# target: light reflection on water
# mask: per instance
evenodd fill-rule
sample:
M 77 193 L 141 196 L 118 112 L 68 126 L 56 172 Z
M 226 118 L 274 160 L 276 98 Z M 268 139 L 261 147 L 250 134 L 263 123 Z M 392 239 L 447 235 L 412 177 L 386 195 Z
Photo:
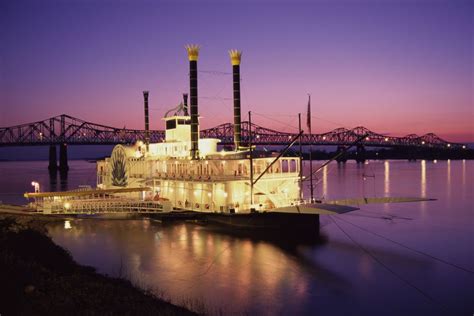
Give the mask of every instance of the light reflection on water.
M 472 313 L 474 280 L 472 275 L 377 237 L 350 224 L 352 223 L 396 241 L 474 271 L 473 226 L 474 222 L 472 206 L 474 162 L 470 161 L 425 161 L 411 162 L 399 161 L 371 162 L 367 165 L 348 162 L 344 165 L 330 164 L 317 178 L 322 180 L 316 189 L 316 196 L 331 199 L 370 196 L 414 196 L 418 194 L 439 199 L 433 202 L 375 205 L 363 205 L 359 211 L 333 217 L 343 230 L 370 253 L 365 252 L 355 244 L 327 217 L 321 217 L 321 240 L 311 245 L 275 242 L 225 234 L 197 224 L 164 224 L 148 219 L 128 221 L 112 220 L 69 219 L 68 230 L 63 223 L 50 226 L 50 234 L 57 243 L 67 248 L 78 262 L 96 267 L 100 272 L 128 277 L 144 288 L 149 288 L 159 293 L 163 292 L 176 303 L 189 299 L 202 301 L 212 311 L 228 313 L 269 314 L 407 314 L 440 315 L 439 303 L 447 306 L 455 313 Z M 72 161 L 68 182 L 69 189 L 94 177 L 94 165 Z M 22 181 L 29 185 L 33 167 L 24 162 L 24 172 L 17 163 L 16 176 L 8 186 L 8 190 Z M 433 301 L 426 298 L 375 261 L 369 253 L 373 255 L 397 274 L 427 294 Z M 41 181 L 41 171 L 33 171 Z M 1 162 L 0 170 L 9 172 Z M 373 176 L 363 180 L 364 174 Z
M 384 192 L 385 196 L 389 196 L 390 192 L 390 160 L 389 162 L 388 160 L 384 162 Z
M 422 160 L 421 163 L 421 197 L 426 197 L 426 160 Z

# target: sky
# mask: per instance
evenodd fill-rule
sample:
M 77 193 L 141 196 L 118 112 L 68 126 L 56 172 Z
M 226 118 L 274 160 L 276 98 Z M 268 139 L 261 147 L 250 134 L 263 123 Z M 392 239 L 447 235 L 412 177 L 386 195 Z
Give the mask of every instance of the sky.
M 305 124 L 308 93 L 312 96 L 313 133 L 321 133 L 340 127 L 350 128 L 362 125 L 376 132 L 397 136 L 414 133 L 420 135 L 432 132 L 452 142 L 474 142 L 473 71 L 474 1 L 360 1 L 356 0 L 336 1 L 127 1 L 92 0 L 74 1 L 61 0 L 49 1 L 0 0 L 0 127 L 37 121 L 65 113 L 88 121 L 116 127 L 143 128 L 143 90 L 150 90 L 150 124 L 152 129 L 164 129 L 162 115 L 182 101 L 182 93 L 189 91 L 188 60 L 184 45 L 197 43 L 202 47 L 198 63 L 199 75 L 199 109 L 201 129 L 232 121 L 232 70 L 227 51 L 231 49 L 243 50 L 241 70 L 242 114 L 246 121 L 248 110 L 257 124 L 283 131 L 295 131 L 298 125 L 297 114 L 302 113 Z

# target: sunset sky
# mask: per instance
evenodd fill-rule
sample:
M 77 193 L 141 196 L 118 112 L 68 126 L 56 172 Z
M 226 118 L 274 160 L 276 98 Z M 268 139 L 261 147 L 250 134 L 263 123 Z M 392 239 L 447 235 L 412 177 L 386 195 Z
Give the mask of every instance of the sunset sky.
M 362 125 L 374 131 L 398 136 L 433 132 L 448 140 L 462 142 L 474 142 L 473 67 L 473 19 L 474 5 L 472 1 L 257 1 L 59 1 L 36 1 L 2 0 L 0 6 L 0 126 L 4 127 L 41 120 L 64 113 L 93 122 L 118 127 L 143 128 L 143 90 L 150 90 L 151 129 L 164 129 L 161 118 L 166 111 L 181 102 L 181 95 L 188 90 L 188 63 L 184 45 L 191 43 L 202 45 L 199 61 L 199 108 L 202 129 L 232 120 L 232 87 L 231 66 L 227 51 L 232 48 L 242 50 L 242 104 L 245 121 L 249 110 L 255 113 L 255 121 L 264 126 L 284 131 L 295 131 L 298 111 L 306 117 L 307 94 L 312 93 L 313 131 L 319 133 L 343 126 L 349 128 Z

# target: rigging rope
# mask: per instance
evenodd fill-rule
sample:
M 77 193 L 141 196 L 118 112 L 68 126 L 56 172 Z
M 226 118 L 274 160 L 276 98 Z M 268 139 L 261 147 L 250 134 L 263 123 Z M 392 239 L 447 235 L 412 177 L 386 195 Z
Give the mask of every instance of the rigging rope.
M 398 219 L 409 220 L 413 220 L 413 218 L 399 216 L 394 214 L 388 213 L 384 213 L 384 215 L 380 217 L 380 213 L 376 212 L 371 212 L 366 210 L 362 210 L 362 209 L 358 211 L 358 213 L 363 212 L 364 212 L 377 216 L 368 216 L 364 215 L 364 217 L 372 218 L 385 219 L 391 220 Z M 346 214 L 350 216 L 355 216 L 355 214 Z M 361 216 L 359 213 L 357 216 Z
M 341 218 L 338 219 L 341 220 L 354 226 L 364 231 L 383 239 L 398 245 L 402 247 L 435 260 L 443 263 L 450 266 L 471 274 L 474 274 L 474 271 L 462 267 L 455 264 L 429 254 L 419 250 L 415 249 L 396 241 L 384 236 L 377 233 L 369 230 L 351 222 Z
M 338 127 L 339 128 L 345 128 L 345 124 L 340 123 L 325 119 L 324 119 L 320 117 L 311 115 L 312 120 L 314 118 L 318 120 L 327 122 L 332 124 Z
M 233 98 L 220 97 L 217 95 L 221 94 L 219 93 L 216 95 L 211 97 L 205 96 L 198 97 L 201 99 L 216 100 L 233 100 Z
M 219 71 L 211 70 L 200 70 L 197 72 L 202 73 L 213 75 L 232 75 L 232 73 L 228 72 Z
M 430 301 L 432 304 L 437 305 L 444 310 L 446 310 L 445 306 L 439 303 L 438 303 L 430 296 L 418 287 L 402 277 L 389 267 L 385 264 L 379 259 L 371 252 L 356 241 L 337 223 L 333 217 L 333 216 L 329 215 L 329 216 L 336 226 L 356 245 L 362 250 L 370 256 L 374 260 L 404 283 L 411 287 L 417 291 Z
M 252 114 L 265 118 L 265 119 L 273 121 L 278 123 L 284 125 L 284 127 L 290 127 L 290 128 L 298 130 L 298 127 L 290 124 L 288 122 L 284 122 L 279 120 L 273 119 L 271 118 L 267 115 L 255 112 L 252 111 Z

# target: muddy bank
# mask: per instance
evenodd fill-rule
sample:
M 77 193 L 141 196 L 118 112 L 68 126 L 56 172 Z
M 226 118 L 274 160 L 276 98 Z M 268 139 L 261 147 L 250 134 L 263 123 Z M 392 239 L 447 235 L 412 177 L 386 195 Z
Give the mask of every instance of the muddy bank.
M 67 251 L 56 245 L 46 233 L 45 225 L 53 221 L 62 221 L 62 218 L 30 215 L 8 214 L 0 212 L 0 286 L 1 292 L 0 315 L 15 315 L 19 314 L 28 315 L 75 314 L 101 315 L 118 314 L 192 315 L 192 312 L 159 299 L 133 286 L 129 281 L 100 275 L 93 268 L 77 265 Z

